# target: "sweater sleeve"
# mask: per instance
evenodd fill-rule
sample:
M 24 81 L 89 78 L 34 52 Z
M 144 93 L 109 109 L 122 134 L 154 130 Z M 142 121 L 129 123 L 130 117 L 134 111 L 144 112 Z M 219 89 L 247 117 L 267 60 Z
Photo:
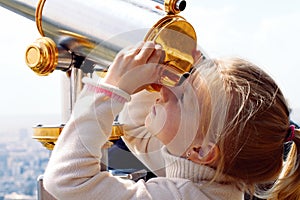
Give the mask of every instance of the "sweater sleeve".
M 134 95 L 133 94 L 131 101 L 127 103 L 122 111 L 119 116 L 119 121 L 124 124 L 125 134 L 122 138 L 130 150 L 139 160 L 153 172 L 158 176 L 165 176 L 165 165 L 164 160 L 162 156 L 161 149 L 163 146 L 161 142 L 154 136 L 151 133 L 150 134 L 145 126 L 145 119 L 149 112 L 151 107 L 159 96 L 159 93 L 151 92 L 144 90 Z
M 108 95 L 113 93 L 98 93 L 94 90 L 89 88 L 92 84 L 87 84 L 82 91 L 80 96 L 77 101 L 70 118 L 59 137 L 55 146 L 44 174 L 44 186 L 46 190 L 56 198 L 65 200 L 70 199 L 99 199 L 102 195 L 110 199 L 129 199 L 134 196 L 136 191 L 141 187 L 136 187 L 135 191 L 126 189 L 134 185 L 133 181 L 119 179 L 106 172 L 100 172 L 101 147 L 105 144 L 111 131 L 111 127 L 113 120 L 123 107 L 124 103 L 118 99 L 123 95 L 121 91 L 115 92 L 116 88 L 105 85 L 105 91 L 112 91 L 120 97 L 116 98 Z M 126 95 L 121 98 L 128 99 Z M 114 192 L 117 188 L 118 193 Z

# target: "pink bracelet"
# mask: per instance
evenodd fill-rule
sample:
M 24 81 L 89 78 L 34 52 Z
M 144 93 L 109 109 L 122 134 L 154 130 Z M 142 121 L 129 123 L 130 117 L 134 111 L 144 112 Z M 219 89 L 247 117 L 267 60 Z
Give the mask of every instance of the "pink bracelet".
M 89 84 L 86 84 L 88 90 L 93 92 L 96 93 L 101 93 L 121 103 L 124 103 L 128 101 L 128 100 L 123 97 L 119 95 L 114 93 L 113 91 L 99 87 Z

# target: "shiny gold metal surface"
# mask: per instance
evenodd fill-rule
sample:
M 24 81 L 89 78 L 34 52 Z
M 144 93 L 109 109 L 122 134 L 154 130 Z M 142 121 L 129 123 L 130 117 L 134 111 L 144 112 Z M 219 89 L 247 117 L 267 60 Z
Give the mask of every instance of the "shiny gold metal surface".
M 25 60 L 27 65 L 37 74 L 43 76 L 45 76 L 53 72 L 56 67 L 58 60 L 58 50 L 55 43 L 50 38 L 46 37 L 43 37 L 38 39 L 32 44 L 28 47 L 25 53 Z
M 65 125 L 53 126 L 47 126 L 39 125 L 35 127 L 33 127 L 34 132 L 32 138 L 37 140 L 42 143 L 44 147 L 45 147 L 49 150 L 53 150 L 55 143 L 61 132 L 64 126 Z
M 123 125 L 118 122 L 115 121 L 112 126 L 112 131 L 110 136 L 108 140 L 117 140 L 121 138 L 121 136 L 125 135 L 124 134 Z
M 96 71 L 96 73 L 99 77 L 104 78 L 107 72 L 105 71 Z
M 165 66 L 165 71 L 164 69 L 161 75 L 161 84 L 169 86 L 176 86 L 180 79 L 183 73 L 189 72 L 193 65 L 194 64 L 193 53 L 196 49 L 197 42 L 197 38 L 196 33 L 192 25 L 186 21 L 183 17 L 176 15 L 167 15 L 156 23 L 153 27 L 147 34 L 145 37 L 145 41 L 154 41 L 162 46 L 165 52 L 165 58 L 163 62 Z M 149 87 L 148 90 L 152 90 Z
M 42 13 L 44 5 L 46 1 L 47 0 L 39 0 L 35 13 L 35 19 L 37 27 L 38 30 L 41 35 L 41 36 L 45 36 L 44 33 L 42 26 Z
M 64 126 L 65 125 L 54 126 L 50 126 L 38 125 L 32 128 L 34 129 L 32 138 L 38 140 L 45 147 L 49 150 L 53 150 L 53 149 L 58 138 Z M 112 131 L 110 136 L 108 140 L 104 146 L 101 148 L 109 148 L 114 144 L 110 141 L 112 141 L 120 139 L 120 137 L 124 135 L 123 125 L 118 122 L 114 122 L 112 126 Z

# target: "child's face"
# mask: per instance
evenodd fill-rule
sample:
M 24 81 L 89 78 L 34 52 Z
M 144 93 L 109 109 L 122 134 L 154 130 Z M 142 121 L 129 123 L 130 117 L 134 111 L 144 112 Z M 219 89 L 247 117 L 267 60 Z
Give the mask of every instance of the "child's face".
M 170 152 L 179 156 L 183 155 L 185 151 L 191 144 L 194 140 L 196 136 L 199 124 L 198 120 L 199 118 L 199 100 L 197 95 L 194 90 L 189 81 L 186 81 L 182 86 L 174 87 L 163 87 L 160 91 L 160 96 L 152 107 L 151 110 L 146 119 L 145 124 L 149 131 L 154 135 L 164 144 L 165 144 Z
M 174 137 L 178 130 L 180 122 L 181 111 L 180 107 L 180 96 L 182 92 L 178 91 L 180 90 L 175 91 L 171 89 L 166 87 L 162 87 L 160 91 L 160 97 L 156 101 L 156 102 L 152 107 L 146 119 L 146 125 L 150 132 L 155 135 L 165 144 L 168 144 Z

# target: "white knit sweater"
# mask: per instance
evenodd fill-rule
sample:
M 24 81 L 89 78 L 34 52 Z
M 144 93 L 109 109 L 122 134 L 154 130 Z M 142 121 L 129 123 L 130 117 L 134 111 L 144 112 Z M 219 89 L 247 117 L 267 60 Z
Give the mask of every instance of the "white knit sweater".
M 96 93 L 90 90 L 85 86 L 76 104 L 71 117 L 60 135 L 53 151 L 51 157 L 44 175 L 44 186 L 46 190 L 58 199 L 66 200 L 70 199 L 75 200 L 94 200 L 99 199 L 103 200 L 154 199 L 162 200 L 193 199 L 206 199 L 243 200 L 243 193 L 230 184 L 224 184 L 226 177 L 222 177 L 210 184 L 206 185 L 215 174 L 215 170 L 206 166 L 196 164 L 183 158 L 176 157 L 168 153 L 167 149 L 160 144 L 156 139 L 149 134 L 143 125 L 143 119 L 147 104 L 144 102 L 135 104 L 136 113 L 131 109 L 129 116 L 127 111 L 134 103 L 136 99 L 140 99 L 149 100 L 152 94 L 148 92 L 142 92 L 123 108 L 125 104 L 115 97 L 111 98 L 102 93 Z M 151 179 L 145 183 L 142 179 L 136 182 L 115 177 L 108 172 L 100 172 L 101 147 L 105 144 L 111 130 L 111 126 L 114 118 L 123 110 L 120 116 L 122 122 L 126 123 L 127 134 L 124 139 L 131 150 L 151 169 L 157 173 L 161 177 Z M 106 85 L 104 87 L 112 91 L 125 99 L 129 97 L 117 88 Z M 91 80 L 85 80 L 88 84 L 97 85 L 96 81 Z

